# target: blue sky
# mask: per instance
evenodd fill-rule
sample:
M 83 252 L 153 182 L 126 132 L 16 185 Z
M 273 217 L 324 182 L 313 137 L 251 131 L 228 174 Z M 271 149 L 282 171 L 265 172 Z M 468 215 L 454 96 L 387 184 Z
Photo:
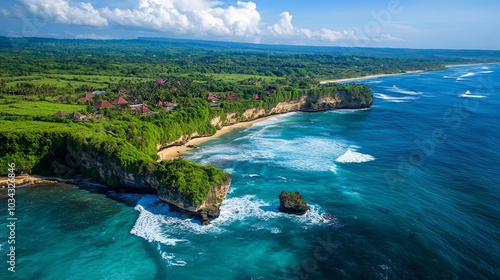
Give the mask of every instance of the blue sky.
M 98 39 L 152 37 L 166 37 L 260 43 L 306 45 L 378 47 L 472 49 L 489 49 L 500 50 L 500 1 L 488 0 L 465 1 L 413 0 L 328 0 L 257 0 L 249 1 L 217 0 L 105 0 L 98 1 L 85 0 L 9 0 L 0 2 L 0 36 L 30 36 L 64 38 L 91 38 Z

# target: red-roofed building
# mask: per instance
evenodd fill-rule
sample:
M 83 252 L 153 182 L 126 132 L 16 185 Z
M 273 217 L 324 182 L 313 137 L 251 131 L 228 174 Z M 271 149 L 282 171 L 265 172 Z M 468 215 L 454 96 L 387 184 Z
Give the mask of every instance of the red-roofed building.
M 106 101 L 100 101 L 98 102 L 93 106 L 97 109 L 103 109 L 113 107 L 113 106 L 110 102 Z
M 145 103 L 142 103 L 142 105 L 135 107 L 131 107 L 131 111 L 138 111 L 145 114 L 147 113 L 151 113 L 151 110 L 148 108 L 147 107 Z
M 207 100 L 213 102 L 217 101 L 218 100 L 218 96 L 212 93 L 209 93 L 207 97 Z
M 276 90 L 276 88 L 272 87 L 271 87 L 266 90 L 266 91 L 270 93 L 274 93 Z
M 129 102 L 122 97 L 119 97 L 115 99 L 112 103 L 112 105 L 119 106 L 128 105 Z
M 81 103 L 85 103 L 89 101 L 90 101 L 90 99 L 86 97 L 82 97 L 78 99 L 77 102 Z
M 158 79 L 156 79 L 156 83 L 161 85 L 165 84 L 165 80 L 164 80 L 160 78 Z
M 236 102 L 238 100 L 236 96 L 235 97 L 234 93 L 230 93 L 232 94 L 228 94 L 228 98 L 230 102 Z
M 157 102 L 158 107 L 159 106 L 163 106 L 164 104 L 161 100 Z
M 58 112 L 53 115 L 56 117 L 66 117 L 69 115 L 61 111 Z
M 91 100 L 94 96 L 94 94 L 86 92 L 84 96 L 78 99 L 77 102 L 81 103 L 85 103 Z
M 259 95 L 255 94 L 253 94 L 253 99 L 255 100 L 259 100 L 260 99 Z

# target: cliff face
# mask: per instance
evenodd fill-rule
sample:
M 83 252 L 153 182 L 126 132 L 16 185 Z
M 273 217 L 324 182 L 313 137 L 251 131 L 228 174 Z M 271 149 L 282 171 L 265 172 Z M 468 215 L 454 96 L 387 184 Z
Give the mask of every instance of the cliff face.
M 157 175 L 153 173 L 147 174 L 140 174 L 128 171 L 113 160 L 102 155 L 95 151 L 87 151 L 83 152 L 73 151 L 73 157 L 79 157 L 78 164 L 90 170 L 96 170 L 100 178 L 105 179 L 114 178 L 117 180 L 116 185 L 123 187 L 131 191 L 143 193 L 157 193 L 160 199 L 182 210 L 199 214 L 201 210 L 210 209 L 218 209 L 225 198 L 231 183 L 231 176 L 227 173 L 227 179 L 222 183 L 212 187 L 205 199 L 200 203 L 194 203 L 191 198 L 186 195 L 181 193 L 170 186 L 161 183 Z M 217 215 L 211 214 L 212 218 L 216 217 Z
M 189 198 L 182 194 L 169 187 L 161 184 L 158 188 L 158 195 L 160 199 L 183 210 L 196 213 L 204 209 L 212 208 L 214 207 L 219 208 L 222 202 L 226 197 L 227 192 L 229 189 L 231 182 L 231 177 L 228 175 L 228 179 L 222 183 L 218 185 L 213 187 L 204 201 L 200 204 L 193 203 Z
M 212 125 L 220 127 L 235 124 L 242 121 L 251 121 L 260 118 L 272 115 L 301 111 L 302 112 L 311 112 L 326 111 L 338 109 L 362 109 L 369 108 L 373 102 L 373 98 L 362 100 L 360 98 L 346 92 L 337 92 L 334 97 L 330 96 L 305 96 L 297 100 L 292 101 L 280 102 L 268 111 L 262 108 L 254 108 L 248 109 L 238 117 L 236 113 L 227 114 L 225 122 L 219 115 L 210 121 Z M 194 134 L 190 135 L 184 135 L 175 141 L 164 145 L 161 147 L 166 147 L 186 144 L 191 139 L 200 135 Z

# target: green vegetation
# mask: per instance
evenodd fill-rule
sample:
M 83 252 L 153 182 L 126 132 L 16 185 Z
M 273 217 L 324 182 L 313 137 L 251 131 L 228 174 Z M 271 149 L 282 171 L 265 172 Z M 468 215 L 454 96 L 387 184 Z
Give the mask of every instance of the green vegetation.
M 166 161 L 162 162 L 162 167 L 165 172 L 161 172 L 160 178 L 160 182 L 166 185 L 172 186 L 175 190 L 191 198 L 191 201 L 197 204 L 201 204 L 213 187 L 222 183 L 227 180 L 228 176 L 224 171 L 212 166 L 205 166 L 181 159 L 178 159 L 173 161 Z
M 338 85 L 320 85 L 319 81 L 325 79 L 356 77 L 384 73 L 399 73 L 411 70 L 443 69 L 443 64 L 499 60 L 499 52 L 476 52 L 473 57 L 467 51 L 433 52 L 405 50 L 288 47 L 220 43 L 152 40 L 116 40 L 104 41 L 82 40 L 61 40 L 30 38 L 0 38 L 0 167 L 15 161 L 17 171 L 50 175 L 69 178 L 79 173 L 83 173 L 111 186 L 122 186 L 123 179 L 113 175 L 109 176 L 101 174 L 95 164 L 75 166 L 83 154 L 98 154 L 101 160 L 138 175 L 155 174 L 163 184 L 190 198 L 193 203 L 201 203 L 213 187 L 228 179 L 226 174 L 218 168 L 196 164 L 185 160 L 157 162 L 157 145 L 168 145 L 187 135 L 211 135 L 218 129 L 210 122 L 216 117 L 226 121 L 228 114 L 235 114 L 237 120 L 243 120 L 243 111 L 253 108 L 269 110 L 281 102 L 297 101 L 306 98 L 310 110 L 333 109 L 317 102 L 322 98 L 348 99 L 360 106 L 369 106 L 374 99 L 368 86 L 354 84 Z M 93 108 L 97 101 L 113 101 L 118 97 L 144 104 L 153 112 L 147 114 L 132 110 L 128 105 L 103 109 Z M 68 114 L 77 111 L 88 118 L 71 118 L 53 116 L 58 110 Z M 86 101 L 78 101 L 84 94 L 96 90 L 107 91 Z M 217 95 L 217 99 L 212 102 L 206 101 L 209 94 Z M 159 102 L 176 103 L 168 109 Z M 0 174 L 8 172 L 5 167 Z
M 56 112 L 61 111 L 69 114 L 75 111 L 79 111 L 81 112 L 86 110 L 86 105 L 74 104 L 61 104 L 53 102 L 45 101 L 30 101 L 18 100 L 0 99 L 0 109 L 1 115 L 18 115 L 41 116 L 53 116 Z

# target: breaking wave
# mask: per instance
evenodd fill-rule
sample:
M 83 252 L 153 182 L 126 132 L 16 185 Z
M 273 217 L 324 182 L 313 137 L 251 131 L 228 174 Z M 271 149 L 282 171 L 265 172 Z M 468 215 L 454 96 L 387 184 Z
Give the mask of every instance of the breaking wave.
M 346 163 L 361 163 L 376 160 L 373 156 L 366 154 L 359 153 L 354 150 L 350 148 L 342 155 L 340 156 L 336 159 L 337 162 Z

